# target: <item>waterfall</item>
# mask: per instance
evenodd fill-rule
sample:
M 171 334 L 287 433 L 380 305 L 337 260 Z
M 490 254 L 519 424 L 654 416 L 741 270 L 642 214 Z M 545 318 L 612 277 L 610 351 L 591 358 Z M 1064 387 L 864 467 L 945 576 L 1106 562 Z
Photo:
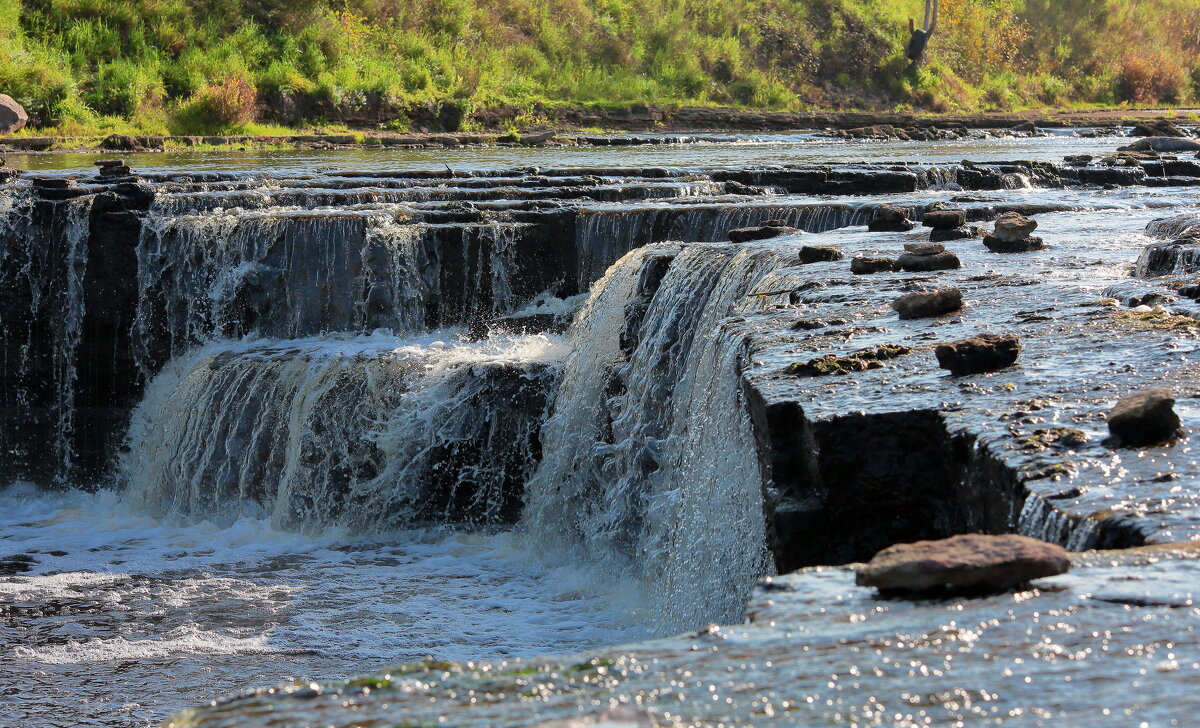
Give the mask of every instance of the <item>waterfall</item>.
M 19 421 L 0 425 L 0 447 L 26 465 L 45 462 L 48 453 L 23 453 L 21 444 L 7 441 L 15 429 L 46 430 L 41 443 L 49 442 L 50 474 L 55 483 L 66 484 L 72 474 L 75 455 L 76 424 L 75 417 L 76 357 L 82 335 L 84 311 L 84 281 L 88 260 L 87 242 L 93 197 L 84 196 L 56 202 L 36 202 L 26 191 L 9 188 L 0 199 L 0 286 L 5 317 L 0 322 L 0 346 L 3 352 L 3 405 L 20 410 Z
M 295 339 L 334 331 L 366 333 L 380 328 L 408 334 L 498 315 L 515 307 L 509 272 L 514 239 L 521 224 L 501 223 L 434 225 L 407 221 L 405 210 L 313 211 L 273 209 L 265 211 L 236 210 L 181 216 L 151 213 L 143 227 L 138 249 L 139 300 L 134 330 L 144 373 L 152 373 L 168 359 L 209 340 L 255 335 Z
M 146 396 L 135 412 L 121 469 L 131 496 L 154 514 L 228 522 L 242 515 L 269 516 L 275 525 L 289 529 L 340 526 L 359 531 L 418 525 L 423 522 L 483 525 L 514 520 L 522 486 L 538 456 L 537 433 L 554 380 L 560 343 L 546 336 L 500 337 L 480 343 L 450 343 L 430 338 L 408 341 L 377 335 L 352 339 L 216 342 L 172 360 L 148 387 Z
M 749 587 L 769 569 L 764 520 L 763 483 L 752 426 L 740 389 L 742 337 L 722 324 L 739 310 L 753 284 L 780 262 L 773 252 L 725 246 L 651 246 L 626 255 L 600 280 L 569 334 L 570 347 L 553 411 L 542 431 L 543 459 L 527 488 L 523 529 L 547 551 L 565 550 L 608 569 L 614 578 L 635 578 L 654 606 L 654 627 L 662 634 L 693 628 L 710 621 L 739 621 Z

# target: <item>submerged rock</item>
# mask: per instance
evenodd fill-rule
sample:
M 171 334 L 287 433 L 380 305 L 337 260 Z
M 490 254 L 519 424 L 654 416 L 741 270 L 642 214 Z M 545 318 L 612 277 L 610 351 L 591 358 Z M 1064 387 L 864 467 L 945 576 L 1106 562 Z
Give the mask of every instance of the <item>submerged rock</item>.
M 858 275 L 866 275 L 881 272 L 893 272 L 899 270 L 899 265 L 897 260 L 884 257 L 871 257 L 857 256 L 851 260 L 851 273 Z
M 833 246 L 803 246 L 799 254 L 799 263 L 804 264 L 841 260 L 845 257 L 844 252 L 838 248 Z
M 1024 536 L 968 534 L 935 541 L 922 541 L 891 546 L 876 554 L 869 563 L 858 568 L 856 578 L 857 585 L 874 587 L 883 592 L 921 593 L 928 592 L 1001 592 L 1021 587 L 1034 579 L 1066 573 L 1070 567 L 1069 555 L 1062 547 Z
M 1175 397 L 1169 388 L 1156 388 L 1127 395 L 1119 399 L 1115 406 L 1109 411 L 1107 419 L 1109 430 L 1122 446 L 1141 446 L 1158 444 L 1183 435 L 1180 419 L 1173 409 Z
M 985 333 L 977 336 L 937 346 L 935 354 L 941 368 L 949 370 L 953 376 L 962 376 L 993 371 L 1010 366 L 1017 360 L 1020 350 L 1019 340 L 1016 336 Z
M 1172 274 L 1192 273 L 1200 270 L 1200 237 L 1188 237 L 1172 241 L 1153 243 L 1143 249 L 1136 264 L 1135 275 L 1142 277 L 1153 277 Z
M 801 235 L 803 231 L 789 227 L 781 223 L 776 224 L 772 221 L 760 226 L 733 229 L 728 232 L 728 237 L 731 242 L 738 243 L 772 238 L 787 235 Z
M 958 287 L 927 292 L 919 292 L 903 296 L 893 301 L 892 308 L 898 312 L 900 319 L 910 319 L 934 317 L 961 310 L 963 306 L 962 294 Z
M 899 345 L 882 345 L 875 347 L 859 350 L 846 355 L 830 354 L 801 363 L 793 364 L 786 369 L 787 373 L 796 376 L 823 376 L 848 373 L 883 368 L 882 362 L 912 353 L 912 348 Z

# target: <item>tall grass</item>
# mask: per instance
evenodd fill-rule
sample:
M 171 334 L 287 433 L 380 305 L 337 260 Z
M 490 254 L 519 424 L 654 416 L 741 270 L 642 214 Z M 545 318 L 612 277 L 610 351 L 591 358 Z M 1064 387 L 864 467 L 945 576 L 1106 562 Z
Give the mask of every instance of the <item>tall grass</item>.
M 350 109 L 373 102 L 397 110 L 453 104 L 463 109 L 502 105 L 531 110 L 565 103 L 729 105 L 773 110 L 858 107 L 963 110 L 1070 104 L 1186 104 L 1200 96 L 1200 3 L 1195 0 L 942 0 L 941 29 L 932 41 L 929 64 L 912 70 L 902 56 L 907 17 L 920 17 L 923 0 L 253 0 L 0 0 L 0 90 L 23 102 L 38 127 L 170 129 L 197 133 L 246 129 L 262 116 L 264 100 L 303 97 L 317 110 Z

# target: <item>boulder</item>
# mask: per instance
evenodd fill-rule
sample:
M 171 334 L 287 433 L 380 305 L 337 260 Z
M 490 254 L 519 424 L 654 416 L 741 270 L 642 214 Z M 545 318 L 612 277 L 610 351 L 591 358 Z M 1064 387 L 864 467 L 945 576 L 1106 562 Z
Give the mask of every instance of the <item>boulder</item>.
M 920 255 L 912 253 L 905 253 L 900 256 L 898 263 L 902 270 L 910 272 L 928 272 L 961 268 L 961 262 L 957 255 L 948 251 L 944 251 L 930 255 Z
M 1037 133 L 1038 129 L 1034 121 L 1026 121 L 1011 127 L 1011 131 L 1015 132 L 1032 133 Z
M 1200 142 L 1188 139 L 1160 136 L 1142 138 L 1129 145 L 1117 148 L 1119 152 L 1151 152 L 1168 153 L 1192 151 L 1200 150 Z
M 899 270 L 898 261 L 890 258 L 882 257 L 873 258 L 869 257 L 857 256 L 851 260 L 851 273 L 858 275 L 863 275 L 872 274 L 880 272 L 893 272 Z
M 974 337 L 936 346 L 935 355 L 940 367 L 949 370 L 953 376 L 963 376 L 994 371 L 1010 366 L 1017 360 L 1020 350 L 1019 340 L 1016 336 L 985 333 Z
M 846 255 L 839 248 L 831 246 L 803 246 L 799 254 L 799 263 L 804 264 L 832 261 L 843 259 Z
M 965 226 L 967 219 L 965 210 L 938 210 L 925 213 L 921 221 L 924 226 L 936 229 L 952 229 Z
M 113 134 L 104 138 L 100 143 L 100 148 L 111 151 L 136 151 L 142 148 L 135 137 L 127 135 Z
M 804 234 L 800 230 L 784 226 L 769 225 L 733 229 L 728 232 L 728 237 L 731 242 L 738 243 L 767 239 L 787 235 L 795 235 Z
M 874 211 L 868 225 L 868 230 L 872 232 L 906 232 L 912 230 L 916 224 L 907 219 L 907 214 L 904 209 L 890 205 L 879 205 Z
M 19 131 L 25 127 L 29 118 L 23 107 L 7 94 L 0 94 L 0 133 L 9 134 Z
M 976 237 L 979 233 L 977 228 L 973 227 L 960 227 L 951 229 L 933 229 L 930 233 L 930 242 L 943 242 Z
M 1156 388 L 1122 396 L 1108 414 L 1107 419 L 1109 430 L 1122 446 L 1140 446 L 1157 444 L 1182 436 L 1181 422 L 1173 407 L 1175 401 L 1172 391 L 1166 388 Z
M 989 234 L 984 236 L 983 242 L 986 247 L 993 252 L 1000 253 L 1019 253 L 1045 249 L 1044 241 L 1040 237 L 1034 236 L 1015 241 L 1007 241 L 997 236 Z
M 1144 122 L 1136 124 L 1130 132 L 1131 136 L 1144 137 L 1184 137 L 1188 136 L 1184 130 L 1169 120 L 1163 119 L 1154 122 Z
M 1145 229 L 1145 234 L 1149 237 L 1170 240 L 1183 238 L 1200 237 L 1200 214 L 1191 213 L 1165 218 L 1158 218 L 1148 223 Z
M 891 307 L 898 312 L 900 319 L 912 319 L 934 317 L 963 309 L 962 292 L 956 288 L 951 288 L 927 292 L 919 292 L 906 295 L 894 300 Z
M 996 219 L 994 236 L 1005 242 L 1016 242 L 1026 239 L 1038 226 L 1037 221 L 1015 212 L 1007 212 L 1002 214 Z
M 861 586 L 875 587 L 882 592 L 907 593 L 945 592 L 994 593 L 1020 588 L 1032 580 L 1066 573 L 1070 567 L 1070 557 L 1062 547 L 1025 536 L 966 534 L 940 540 L 893 545 L 879 552 L 866 564 L 857 568 L 856 583 Z

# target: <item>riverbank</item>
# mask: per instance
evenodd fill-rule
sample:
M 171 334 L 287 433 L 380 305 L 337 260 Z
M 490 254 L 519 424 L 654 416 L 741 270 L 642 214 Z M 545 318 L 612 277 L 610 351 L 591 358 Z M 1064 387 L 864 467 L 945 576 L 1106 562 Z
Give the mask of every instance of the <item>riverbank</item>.
M 718 133 L 776 133 L 794 131 L 850 130 L 881 126 L 899 129 L 946 130 L 961 134 L 966 130 L 986 130 L 992 133 L 1028 132 L 1032 129 L 1088 129 L 1103 133 L 1119 134 L 1143 124 L 1167 121 L 1186 127 L 1200 124 L 1200 109 L 1149 108 L 1145 109 L 1039 110 L 1005 113 L 947 114 L 858 112 L 813 112 L 791 113 L 755 112 L 735 109 L 690 107 L 674 108 L 637 105 L 611 108 L 561 107 L 544 124 L 528 129 L 507 129 L 514 121 L 503 112 L 482 112 L 470 123 L 481 131 L 422 132 L 406 133 L 355 128 L 331 133 L 204 135 L 148 135 L 66 136 L 38 135 L 0 136 L 0 152 L 34 153 L 49 152 L 121 152 L 171 150 L 196 150 L 248 147 L 271 149 L 371 148 L 447 148 L 481 146 L 635 146 L 708 141 L 702 135 Z

